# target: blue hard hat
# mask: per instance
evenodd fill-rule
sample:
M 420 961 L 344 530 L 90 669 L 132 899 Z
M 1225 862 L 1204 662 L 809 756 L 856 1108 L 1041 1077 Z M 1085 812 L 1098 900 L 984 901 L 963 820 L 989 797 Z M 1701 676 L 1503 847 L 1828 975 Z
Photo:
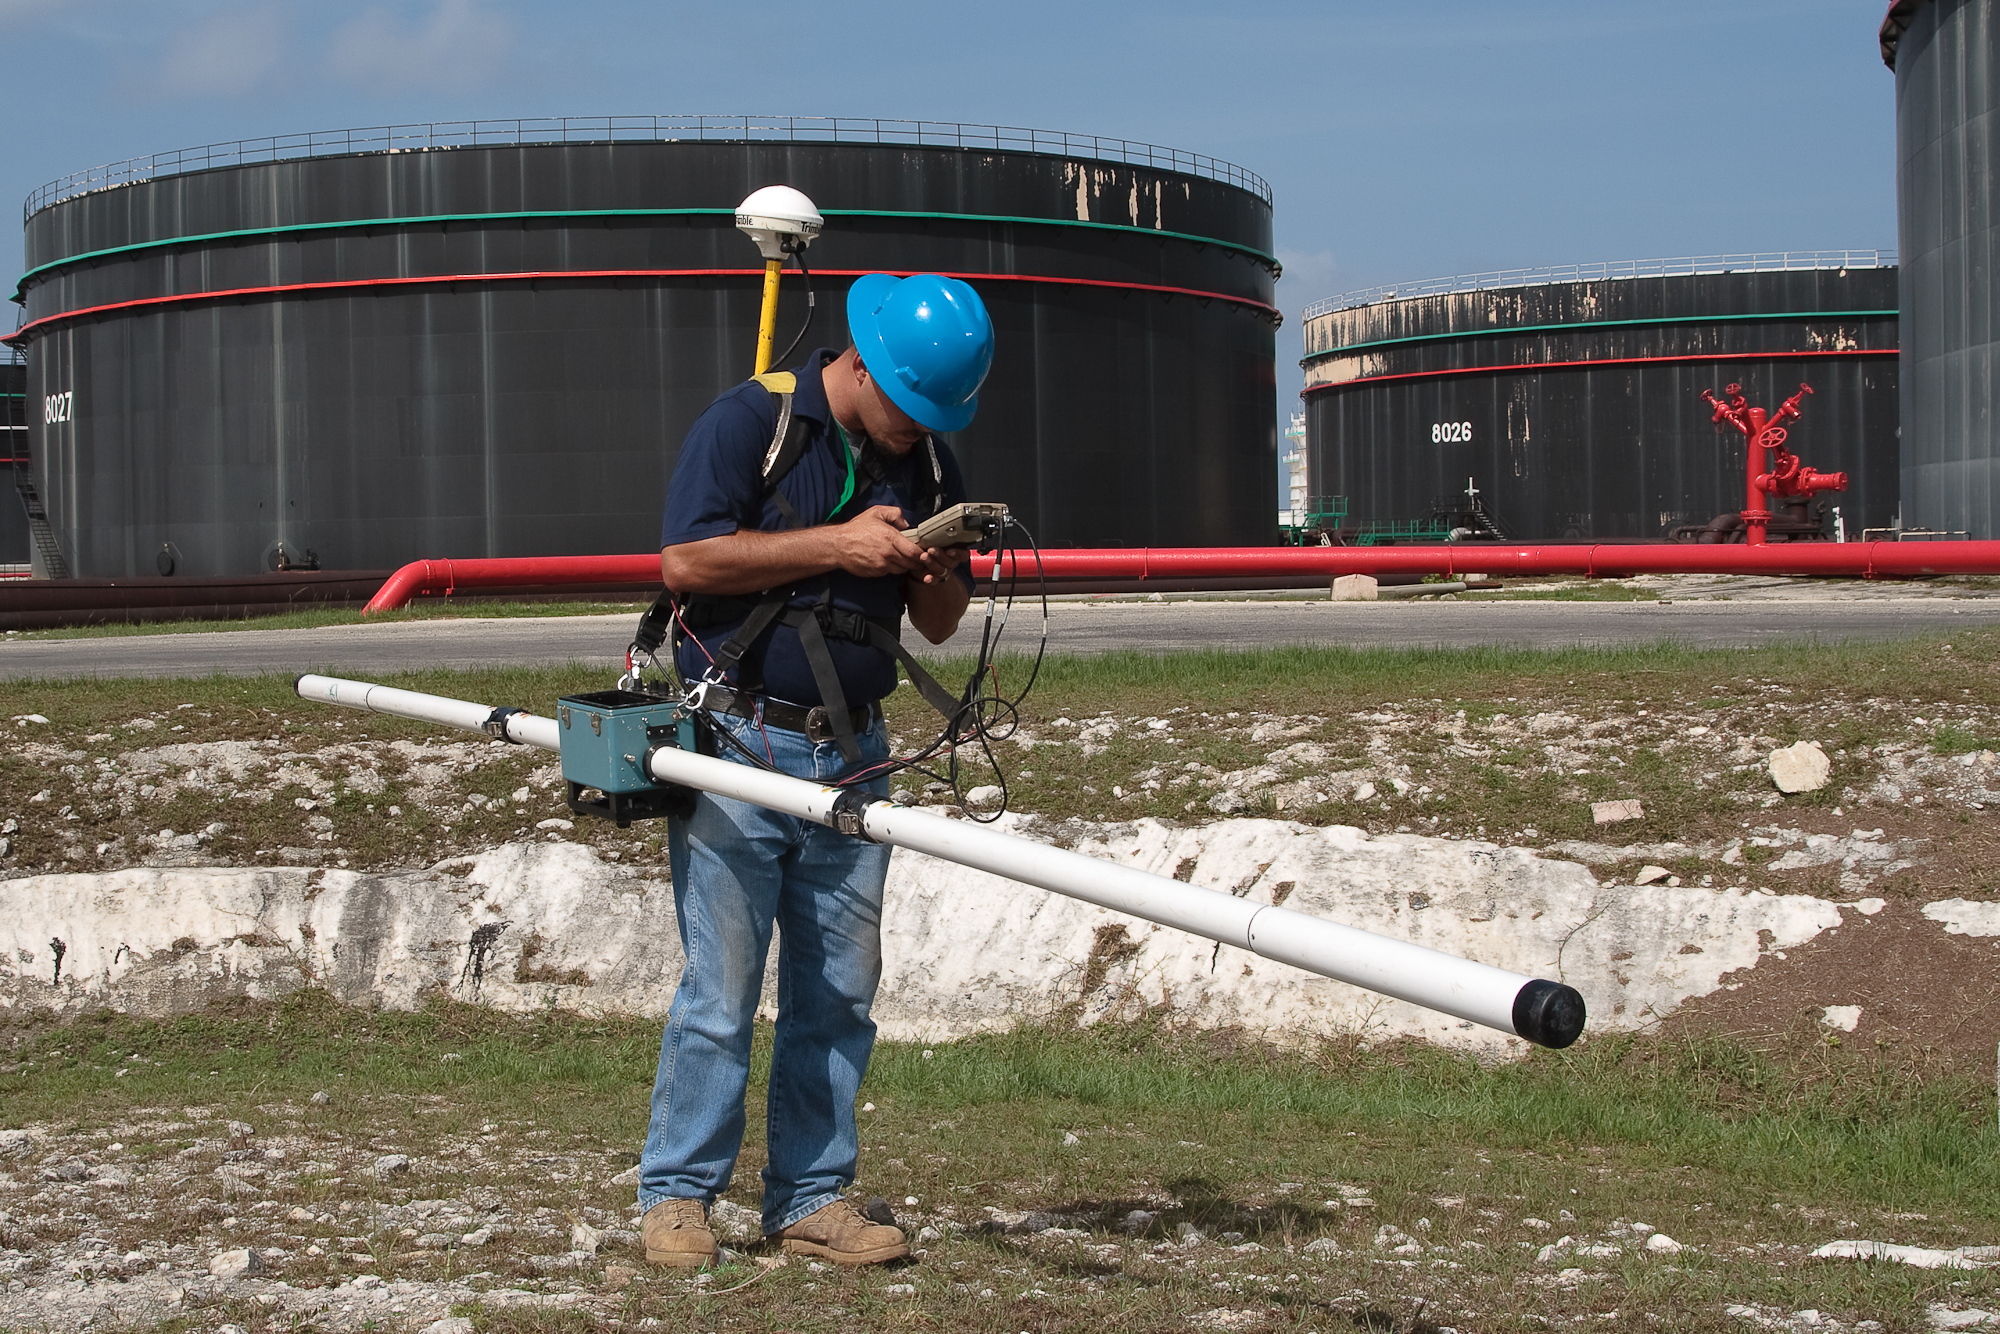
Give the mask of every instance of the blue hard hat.
M 868 373 L 897 407 L 928 430 L 949 432 L 963 429 L 977 413 L 977 393 L 990 368 L 994 349 L 993 324 L 979 295 L 966 282 L 934 274 L 920 274 L 904 279 L 875 272 L 858 278 L 850 289 L 847 305 L 848 327 Z

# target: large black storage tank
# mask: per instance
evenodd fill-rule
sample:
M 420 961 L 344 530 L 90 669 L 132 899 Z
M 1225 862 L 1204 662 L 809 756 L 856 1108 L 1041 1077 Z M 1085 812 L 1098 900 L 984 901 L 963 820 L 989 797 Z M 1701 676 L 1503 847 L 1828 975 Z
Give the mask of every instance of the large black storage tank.
M 941 271 L 971 280 L 995 316 L 999 350 L 976 423 L 955 439 L 974 497 L 1008 501 L 1047 545 L 1247 544 L 1274 537 L 1276 439 L 1270 195 L 1258 177 L 1215 160 L 1119 141 L 931 124 L 642 120 L 487 124 L 236 145 L 80 175 L 29 200 L 24 329 L 34 465 L 72 569 L 83 576 L 241 573 L 311 551 L 326 568 L 386 568 L 417 557 L 613 553 L 654 549 L 662 491 L 686 427 L 716 393 L 751 370 L 762 268 L 732 211 L 753 188 L 781 182 L 806 191 L 827 217 L 810 255 L 820 300 L 812 344 L 843 345 L 845 286 L 862 271 Z M 788 276 L 779 336 L 789 340 L 804 310 L 797 273 Z M 61 395 L 67 417 L 43 428 L 33 407 Z
M 2000 198 L 1994 153 L 2000 149 L 2000 20 L 1993 0 L 1897 0 L 1885 18 L 1881 33 L 1882 54 L 1895 72 L 1897 177 L 1903 320 L 1902 492 L 1904 526 L 1967 534 L 1974 539 L 2000 538 L 2000 385 Z
M 1893 522 L 1897 503 L 1897 280 L 1893 257 L 1870 251 L 1735 257 L 1728 261 L 1656 261 L 1423 284 L 1421 294 L 1383 289 L 1320 303 L 1305 313 L 1308 482 L 1316 497 L 1345 497 L 1349 530 L 1422 526 L 1438 505 L 1462 499 L 1469 481 L 1509 539 L 1656 538 L 1744 507 L 1746 443 L 1733 429 L 1715 427 L 1700 391 L 1740 381 L 1750 402 L 1774 409 L 1803 382 L 1813 387 L 1789 441 L 1809 467 L 1850 473 L 1849 488 L 1826 498 L 1850 539 Z

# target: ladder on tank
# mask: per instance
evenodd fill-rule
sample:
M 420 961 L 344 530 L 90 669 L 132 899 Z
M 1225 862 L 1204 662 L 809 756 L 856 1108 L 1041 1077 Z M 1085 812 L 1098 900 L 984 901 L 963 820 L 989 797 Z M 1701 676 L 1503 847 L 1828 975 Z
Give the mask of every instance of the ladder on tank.
M 68 566 L 32 479 L 17 457 L 14 463 L 14 478 L 15 488 L 25 508 L 32 539 L 45 577 L 52 579 L 66 579 L 70 577 Z

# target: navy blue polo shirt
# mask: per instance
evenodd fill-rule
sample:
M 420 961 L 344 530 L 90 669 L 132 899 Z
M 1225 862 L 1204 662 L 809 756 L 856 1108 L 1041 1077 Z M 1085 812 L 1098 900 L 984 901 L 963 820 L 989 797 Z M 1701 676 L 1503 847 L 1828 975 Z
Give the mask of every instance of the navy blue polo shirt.
M 777 399 L 757 381 L 747 381 L 718 397 L 691 426 L 667 489 L 661 540 L 663 548 L 748 530 L 778 531 L 787 524 L 775 502 L 766 499 L 761 469 L 776 427 Z M 810 425 L 803 455 L 776 487 L 806 524 L 823 523 L 839 503 L 849 474 L 846 448 L 828 410 L 820 371 L 837 354 L 819 348 L 797 370 L 791 411 Z M 731 683 L 799 705 L 821 704 L 821 695 L 793 628 L 773 625 L 751 647 Z M 899 622 L 905 610 L 903 575 L 863 578 L 837 570 L 792 586 L 791 606 L 811 606 L 830 588 L 833 605 L 889 623 Z M 896 661 L 888 654 L 862 643 L 828 637 L 827 646 L 849 705 L 881 699 L 896 686 Z M 929 467 L 929 456 L 921 441 L 900 459 L 890 460 L 878 480 L 856 471 L 854 496 L 841 512 L 849 517 L 874 505 L 896 505 L 912 526 L 923 518 L 914 512 L 916 467 Z M 678 653 L 677 666 L 685 679 L 700 680 L 710 668 L 710 659 L 739 623 L 741 618 L 697 628 Z M 949 447 L 936 443 L 944 505 L 965 501 L 964 481 Z M 963 563 L 956 572 L 970 590 L 970 571 Z

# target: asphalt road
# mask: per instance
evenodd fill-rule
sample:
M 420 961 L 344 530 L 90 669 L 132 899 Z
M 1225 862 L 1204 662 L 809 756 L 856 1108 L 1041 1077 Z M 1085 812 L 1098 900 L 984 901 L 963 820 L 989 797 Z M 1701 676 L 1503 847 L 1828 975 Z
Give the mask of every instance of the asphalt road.
M 2000 597 L 1877 597 L 1853 600 L 1633 602 L 1176 602 L 1058 603 L 1051 606 L 1050 650 L 1073 653 L 1201 647 L 1242 648 L 1291 644 L 1363 646 L 1606 646 L 1671 642 L 1712 649 L 1789 642 L 1895 639 L 1967 626 L 2000 626 Z M 0 642 L 0 679 L 236 675 L 320 671 L 359 676 L 425 668 L 577 663 L 614 669 L 636 617 L 623 615 L 406 622 L 301 630 L 244 631 Z M 1036 610 L 1018 604 L 1004 642 L 1031 651 L 1040 626 Z M 980 628 L 977 603 L 961 632 L 934 654 L 974 652 Z

